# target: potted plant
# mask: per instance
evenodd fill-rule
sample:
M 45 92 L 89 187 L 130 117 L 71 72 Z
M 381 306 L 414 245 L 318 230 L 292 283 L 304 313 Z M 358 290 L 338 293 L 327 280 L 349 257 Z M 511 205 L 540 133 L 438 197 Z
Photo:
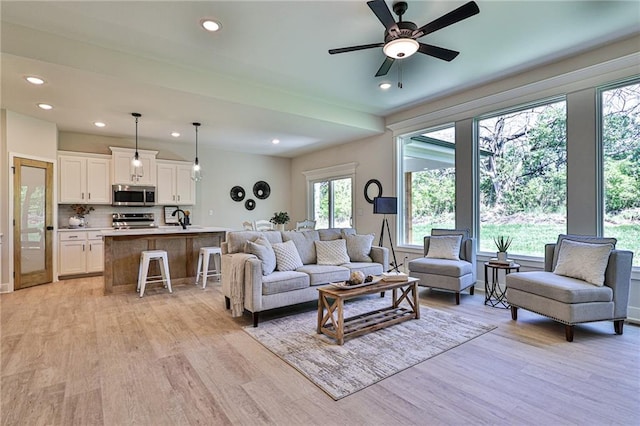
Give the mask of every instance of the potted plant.
M 284 230 L 284 225 L 290 221 L 290 218 L 287 212 L 276 212 L 270 220 L 271 223 L 275 224 L 278 229 L 280 230 Z
M 86 221 L 85 216 L 89 214 L 92 211 L 94 211 L 94 207 L 83 204 L 73 204 L 69 207 L 75 214 L 69 218 L 69 226 L 72 228 L 82 227 L 88 225 L 88 221 Z
M 508 256 L 507 257 L 507 252 L 513 240 L 512 238 L 503 236 L 498 236 L 493 238 L 495 244 L 497 248 L 497 257 L 499 261 L 506 261 Z

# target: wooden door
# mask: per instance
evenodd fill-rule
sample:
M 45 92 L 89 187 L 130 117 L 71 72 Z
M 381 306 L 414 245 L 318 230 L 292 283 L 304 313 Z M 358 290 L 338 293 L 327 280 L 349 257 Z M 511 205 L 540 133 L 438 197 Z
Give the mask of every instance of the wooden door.
M 37 285 L 52 282 L 53 278 L 52 246 L 53 232 L 53 163 L 15 157 L 13 166 L 14 176 L 14 207 L 13 211 L 14 241 L 14 290 Z

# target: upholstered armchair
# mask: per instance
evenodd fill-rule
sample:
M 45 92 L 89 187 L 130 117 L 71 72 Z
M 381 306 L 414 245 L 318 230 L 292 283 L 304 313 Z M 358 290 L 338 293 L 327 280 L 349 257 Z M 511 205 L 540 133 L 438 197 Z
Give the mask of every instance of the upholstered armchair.
M 512 273 L 506 276 L 506 295 L 511 311 L 512 319 L 517 321 L 517 309 L 522 308 L 546 316 L 565 325 L 565 336 L 567 341 L 573 341 L 574 329 L 575 324 L 597 321 L 613 320 L 615 334 L 622 334 L 624 321 L 627 315 L 633 252 L 615 249 L 616 239 L 574 235 L 560 235 L 557 243 L 545 245 L 545 262 L 544 271 L 535 271 Z
M 474 295 L 474 286 L 476 282 L 476 257 L 474 239 L 469 237 L 469 230 L 443 229 L 432 229 L 431 236 L 424 236 L 424 257 L 409 261 L 409 275 L 420 279 L 420 286 L 451 291 L 455 293 L 456 304 L 460 304 L 460 293 L 469 287 L 470 295 Z

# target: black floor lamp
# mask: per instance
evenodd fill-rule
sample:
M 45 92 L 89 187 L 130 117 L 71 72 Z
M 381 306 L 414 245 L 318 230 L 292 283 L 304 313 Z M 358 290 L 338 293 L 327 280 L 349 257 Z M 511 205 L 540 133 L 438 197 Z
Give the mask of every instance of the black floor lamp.
M 394 270 L 399 273 L 399 265 L 398 265 L 388 222 L 386 215 L 389 214 L 397 215 L 397 197 L 375 197 L 373 201 L 374 206 L 373 213 L 376 214 L 384 214 L 378 246 L 383 246 L 384 232 L 386 226 L 387 233 L 390 243 L 393 259 L 392 268 L 388 271 Z

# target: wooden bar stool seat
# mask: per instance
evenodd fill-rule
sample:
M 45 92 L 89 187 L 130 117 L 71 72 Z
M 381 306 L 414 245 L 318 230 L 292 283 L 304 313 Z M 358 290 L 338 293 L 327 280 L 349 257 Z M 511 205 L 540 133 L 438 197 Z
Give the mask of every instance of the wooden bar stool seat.
M 207 278 L 210 277 L 217 277 L 219 280 L 221 276 L 221 247 L 201 247 L 199 251 L 196 280 L 194 281 L 197 286 L 201 276 L 202 278 L 202 289 L 206 288 Z M 214 269 L 209 269 L 210 256 L 214 255 Z
M 147 283 L 163 282 L 166 289 L 167 287 L 171 294 L 172 290 L 170 277 L 167 252 L 163 250 L 149 250 L 147 251 L 142 251 L 141 254 L 138 280 L 137 291 L 139 291 L 139 297 L 143 297 L 146 286 Z M 160 269 L 161 275 L 157 276 L 148 276 L 149 269 L 149 265 L 152 260 L 158 261 L 158 264 Z

